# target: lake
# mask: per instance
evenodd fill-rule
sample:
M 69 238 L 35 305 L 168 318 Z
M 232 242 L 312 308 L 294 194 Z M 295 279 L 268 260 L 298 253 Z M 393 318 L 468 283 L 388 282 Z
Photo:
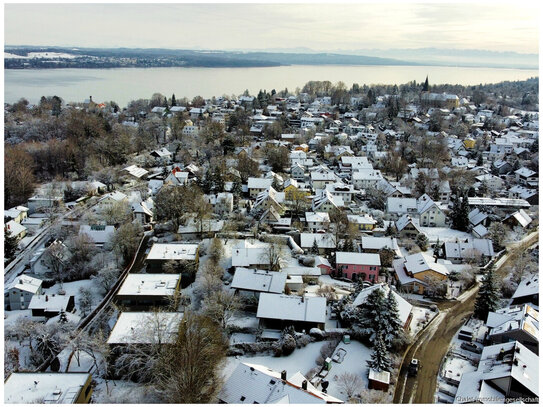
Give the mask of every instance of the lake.
M 292 91 L 311 80 L 328 80 L 334 83 L 342 81 L 350 88 L 353 83 L 364 84 L 400 84 L 412 81 L 423 82 L 428 74 L 430 84 L 450 84 L 473 85 L 498 82 L 508 80 L 522 80 L 540 75 L 537 70 L 423 66 L 312 66 L 295 65 L 290 66 L 255 68 L 144 68 L 9 70 L 4 71 L 4 88 L 5 102 L 12 103 L 23 97 L 36 104 L 42 95 L 49 96 L 58 95 L 66 102 L 80 102 L 92 95 L 95 102 L 115 101 L 121 106 L 126 106 L 129 101 L 140 98 L 150 98 L 154 92 L 159 92 L 170 98 L 173 92 L 178 99 L 184 97 L 191 99 L 198 95 L 207 98 L 224 95 L 241 95 L 247 88 L 251 94 L 256 94 L 261 89 L 278 91 L 287 88 Z

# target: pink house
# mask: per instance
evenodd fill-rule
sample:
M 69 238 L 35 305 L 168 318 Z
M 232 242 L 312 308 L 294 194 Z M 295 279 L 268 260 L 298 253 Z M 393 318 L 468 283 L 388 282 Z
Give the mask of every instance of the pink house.
M 344 277 L 351 279 L 355 281 L 360 280 L 373 282 L 377 281 L 381 265 L 379 254 L 371 253 L 338 252 L 337 252 L 336 255 L 336 271 L 340 273 Z

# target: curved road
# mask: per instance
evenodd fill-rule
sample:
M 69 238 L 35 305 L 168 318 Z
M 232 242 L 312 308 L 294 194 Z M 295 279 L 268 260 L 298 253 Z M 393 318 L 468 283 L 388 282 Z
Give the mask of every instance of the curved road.
M 479 283 L 461 296 L 458 301 L 440 304 L 440 313 L 419 335 L 405 354 L 400 370 L 395 391 L 393 403 L 434 403 L 437 380 L 441 363 L 455 334 L 460 328 L 473 311 L 479 287 Z M 498 261 L 496 274 L 505 269 L 505 265 L 509 262 L 509 257 L 514 253 L 514 249 L 518 247 L 523 243 L 530 245 L 538 241 L 538 231 L 527 236 L 520 242 L 512 244 L 506 254 Z M 413 357 L 421 361 L 417 377 L 407 377 L 408 365 Z

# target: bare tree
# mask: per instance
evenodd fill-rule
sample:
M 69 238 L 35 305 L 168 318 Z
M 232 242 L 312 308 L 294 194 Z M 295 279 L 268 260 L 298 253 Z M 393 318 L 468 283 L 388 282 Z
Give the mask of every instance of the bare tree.
M 284 247 L 282 243 L 277 239 L 272 239 L 268 244 L 267 249 L 263 255 L 265 257 L 261 260 L 265 263 L 269 264 L 269 270 L 274 271 L 280 271 L 283 262 L 284 254 Z
M 363 389 L 364 383 L 360 376 L 349 372 L 343 372 L 338 378 L 338 386 L 341 392 L 346 394 L 348 399 L 349 400 L 358 395 Z
M 191 312 L 186 312 L 180 326 L 176 342 L 165 351 L 157 366 L 155 375 L 156 385 L 165 403 L 208 403 L 213 401 L 217 393 L 222 386 L 222 379 L 219 372 L 225 358 L 227 346 L 227 342 L 218 325 L 204 315 L 197 315 Z
M 64 271 L 66 266 L 67 256 L 67 249 L 65 245 L 60 241 L 56 240 L 49 246 L 45 252 L 44 259 L 45 265 L 51 269 L 53 273 L 57 278 L 58 282 L 60 283 L 61 287 L 64 279 Z
M 202 302 L 202 311 L 204 315 L 206 315 L 213 321 L 221 326 L 224 331 L 227 327 L 228 323 L 239 309 L 241 305 L 239 298 L 235 294 L 234 292 L 221 289 L 213 294 L 214 295 L 205 298 Z

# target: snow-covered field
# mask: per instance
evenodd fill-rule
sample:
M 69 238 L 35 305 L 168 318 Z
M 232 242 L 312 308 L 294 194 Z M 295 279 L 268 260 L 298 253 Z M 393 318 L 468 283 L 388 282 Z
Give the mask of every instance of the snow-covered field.
M 63 58 L 71 59 L 76 58 L 81 56 L 72 54 L 55 52 L 29 52 L 26 56 L 22 56 L 7 52 L 4 52 L 4 58 L 7 59 L 13 58 L 24 59 L 29 59 L 42 58 L 46 59 Z

